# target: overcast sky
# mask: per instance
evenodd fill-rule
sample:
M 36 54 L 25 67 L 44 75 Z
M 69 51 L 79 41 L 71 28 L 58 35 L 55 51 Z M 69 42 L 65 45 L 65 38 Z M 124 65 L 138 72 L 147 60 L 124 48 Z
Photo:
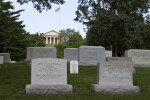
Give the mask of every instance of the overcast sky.
M 16 11 L 17 10 L 24 9 L 25 11 L 21 13 L 20 20 L 21 20 L 25 21 L 23 23 L 25 26 L 26 31 L 31 33 L 32 34 L 36 33 L 37 32 L 44 33 L 49 31 L 54 30 L 58 32 L 60 28 L 60 30 L 69 28 L 74 29 L 77 31 L 79 31 L 83 38 L 86 35 L 83 29 L 84 28 L 86 28 L 86 26 L 83 26 L 82 23 L 77 22 L 73 21 L 76 16 L 75 12 L 77 8 L 78 4 L 77 1 L 79 0 L 65 0 L 66 3 L 65 4 L 60 6 L 60 10 L 57 12 L 55 12 L 55 8 L 56 10 L 59 6 L 60 5 L 56 5 L 52 4 L 52 9 L 48 11 L 44 11 L 41 13 L 40 13 L 34 8 L 32 3 L 24 4 L 25 5 L 21 5 L 15 1 L 18 1 L 16 0 L 3 0 L 6 1 L 12 1 Z M 59 17 L 60 15 L 60 19 Z

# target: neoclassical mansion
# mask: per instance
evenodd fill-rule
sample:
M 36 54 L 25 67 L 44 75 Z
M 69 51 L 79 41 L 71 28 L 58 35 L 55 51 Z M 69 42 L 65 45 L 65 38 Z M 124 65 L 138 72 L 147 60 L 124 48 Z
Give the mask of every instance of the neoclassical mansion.
M 58 37 L 59 33 L 53 30 L 42 34 L 45 38 L 44 42 L 46 43 L 44 44 L 58 44 Z

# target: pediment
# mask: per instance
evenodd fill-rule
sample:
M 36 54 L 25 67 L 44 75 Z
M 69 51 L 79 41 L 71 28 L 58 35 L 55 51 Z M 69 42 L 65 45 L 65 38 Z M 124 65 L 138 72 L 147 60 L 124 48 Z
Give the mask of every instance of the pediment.
M 46 36 L 47 35 L 54 35 L 58 36 L 58 32 L 57 32 L 53 30 L 48 32 L 47 31 L 44 35 Z

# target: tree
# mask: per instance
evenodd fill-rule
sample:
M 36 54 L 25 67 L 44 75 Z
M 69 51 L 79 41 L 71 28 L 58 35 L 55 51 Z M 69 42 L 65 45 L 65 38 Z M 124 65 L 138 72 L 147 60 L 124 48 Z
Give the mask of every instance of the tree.
M 2 0 L 0 0 L 0 52 L 7 52 L 11 54 L 11 58 L 12 60 L 16 60 L 20 59 L 18 58 L 25 55 L 23 55 L 25 50 L 24 39 L 24 34 L 27 32 L 22 28 L 26 27 L 21 23 L 24 21 L 18 21 L 20 14 L 23 10 L 14 11 L 14 7 L 12 6 L 10 2 L 5 2 Z
M 45 9 L 47 10 L 51 9 L 51 5 L 52 3 L 55 4 L 63 4 L 66 2 L 63 0 L 17 0 L 17 2 L 21 3 L 19 4 L 24 4 L 30 2 L 32 2 L 34 6 L 34 8 L 36 8 L 39 12 L 43 12 L 41 11 Z
M 144 44 L 143 33 L 141 35 L 140 30 L 142 30 L 141 25 L 148 25 L 144 23 L 144 18 L 143 14 L 148 12 L 148 8 L 150 7 L 150 0 L 124 0 L 79 0 L 79 4 L 78 8 L 76 12 L 77 18 L 76 16 L 75 20 L 87 25 L 88 29 L 89 29 L 87 33 L 87 41 L 88 45 L 100 45 L 105 46 L 108 50 L 108 48 L 112 50 L 113 52 L 113 56 L 117 56 L 117 54 L 121 56 L 124 52 L 124 50 L 132 48 L 144 48 L 143 45 Z M 143 26 L 144 30 L 146 29 Z
M 57 49 L 57 57 L 59 58 L 63 58 L 64 53 L 64 49 L 67 48 L 77 48 L 82 45 L 85 45 L 85 41 L 79 33 L 80 32 L 77 32 L 73 29 L 65 29 L 67 30 L 62 30 L 60 31 L 58 39 L 59 39 L 59 44 L 55 45 L 55 46 Z
M 42 35 L 38 35 L 38 33 L 34 34 L 28 34 L 30 33 L 26 34 L 25 38 L 26 44 L 28 47 L 45 47 L 44 41 L 43 43 L 44 37 Z

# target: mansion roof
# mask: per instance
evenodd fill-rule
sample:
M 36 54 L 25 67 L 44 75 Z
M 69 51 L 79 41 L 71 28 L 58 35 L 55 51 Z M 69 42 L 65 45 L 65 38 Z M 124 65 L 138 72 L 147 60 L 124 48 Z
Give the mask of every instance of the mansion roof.
M 59 33 L 53 30 L 48 32 L 47 32 L 42 35 L 44 36 L 58 36 L 59 34 Z

